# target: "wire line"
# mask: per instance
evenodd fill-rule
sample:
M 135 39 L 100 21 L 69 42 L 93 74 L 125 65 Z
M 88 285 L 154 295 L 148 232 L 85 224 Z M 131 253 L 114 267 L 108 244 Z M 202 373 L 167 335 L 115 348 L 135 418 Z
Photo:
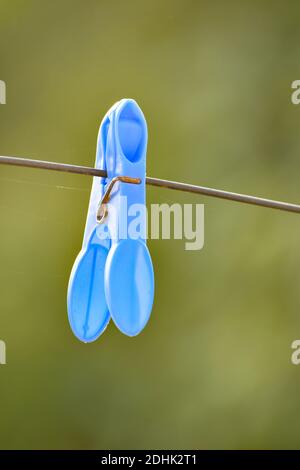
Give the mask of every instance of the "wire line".
M 195 185 L 180 182 L 172 181 L 149 177 L 146 177 L 146 184 L 153 186 L 160 187 L 208 196 L 243 203 L 275 209 L 289 212 L 300 213 L 300 205 L 291 203 L 278 201 L 254 196 L 225 191 L 225 190 L 216 189 Z M 107 171 L 89 167 L 53 162 L 6 156 L 0 156 L 0 164 L 17 166 L 50 170 L 92 176 L 103 177 L 107 177 Z

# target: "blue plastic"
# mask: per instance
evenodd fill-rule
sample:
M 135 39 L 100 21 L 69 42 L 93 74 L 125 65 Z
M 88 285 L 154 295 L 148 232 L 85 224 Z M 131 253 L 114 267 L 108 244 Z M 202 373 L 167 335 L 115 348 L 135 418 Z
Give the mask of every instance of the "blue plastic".
M 96 167 L 107 170 L 108 175 L 107 179 L 94 178 L 82 249 L 77 258 L 73 267 L 68 287 L 68 314 L 71 327 L 75 335 L 84 342 L 96 340 L 106 327 L 111 316 L 118 328 L 127 336 L 135 336 L 143 329 L 150 317 L 154 294 L 154 278 L 152 262 L 145 240 L 146 226 L 146 215 L 144 211 L 138 214 L 138 221 L 141 226 L 138 232 L 131 233 L 130 224 L 135 222 L 137 215 L 134 210 L 136 204 L 145 209 L 145 192 L 147 129 L 146 122 L 142 112 L 134 100 L 125 99 L 113 105 L 101 123 L 98 139 L 96 162 Z M 116 176 L 128 176 L 141 179 L 141 184 L 118 183 L 111 198 L 108 210 L 108 215 L 104 225 L 98 225 L 96 221 L 96 212 L 107 183 Z M 110 238 L 102 239 L 99 231 L 108 231 Z M 121 221 L 123 229 L 121 238 L 118 230 Z M 127 231 L 124 237 L 124 225 Z
M 68 289 L 68 297 L 67 301 L 69 322 L 75 336 L 83 342 L 90 342 L 96 340 L 105 329 L 110 319 L 110 317 L 104 293 L 104 273 L 106 260 L 110 246 L 110 239 L 101 240 L 97 235 L 99 227 L 96 221 L 96 213 L 99 202 L 104 192 L 105 179 L 94 177 L 90 200 L 82 248 L 75 261 L 70 277 Z M 105 157 L 107 136 L 110 124 L 109 117 L 116 105 L 108 111 L 101 124 L 98 137 L 95 167 L 99 169 L 106 169 L 106 164 Z
M 128 232 L 127 239 L 120 239 L 117 232 L 112 240 L 112 245 L 107 258 L 105 269 L 105 294 L 111 317 L 119 329 L 128 336 L 135 336 L 143 329 L 150 317 L 154 294 L 154 279 L 152 261 L 145 241 L 146 229 L 146 213 L 138 218 L 141 220 L 140 235 L 133 240 Z M 135 216 L 128 215 L 134 204 L 140 204 L 145 210 L 145 185 L 146 169 L 147 125 L 142 112 L 134 100 L 122 100 L 113 113 L 111 132 L 111 138 L 108 143 L 106 160 L 108 179 L 122 175 L 139 178 L 143 181 L 138 185 L 120 183 L 118 190 L 111 200 L 111 204 L 115 209 L 108 218 L 108 225 L 111 234 L 117 223 L 116 217 L 120 220 L 127 220 L 127 228 L 134 220 Z M 122 196 L 127 198 L 127 210 L 121 202 Z

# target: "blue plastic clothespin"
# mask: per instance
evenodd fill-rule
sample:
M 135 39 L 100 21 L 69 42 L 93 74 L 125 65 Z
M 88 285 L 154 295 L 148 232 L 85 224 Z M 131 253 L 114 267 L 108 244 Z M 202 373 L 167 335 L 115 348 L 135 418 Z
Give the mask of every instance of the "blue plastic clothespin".
M 145 191 L 147 136 L 147 125 L 143 114 L 136 102 L 130 99 L 123 99 L 115 104 L 108 112 L 102 121 L 99 132 L 95 167 L 107 171 L 107 178 L 94 177 L 82 248 L 76 259 L 71 273 L 68 290 L 68 314 L 71 327 L 75 335 L 84 342 L 91 342 L 98 338 L 105 329 L 111 317 L 119 329 L 128 336 L 134 336 L 141 332 L 150 317 L 154 294 L 154 278 L 152 262 L 146 243 L 146 224 Z

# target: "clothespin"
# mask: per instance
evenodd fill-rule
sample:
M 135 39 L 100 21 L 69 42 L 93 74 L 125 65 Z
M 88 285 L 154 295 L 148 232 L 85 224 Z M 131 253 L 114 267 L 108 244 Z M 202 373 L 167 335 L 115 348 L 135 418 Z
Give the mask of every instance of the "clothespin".
M 142 111 L 134 100 L 124 99 L 115 104 L 104 117 L 99 130 L 95 167 L 107 171 L 107 178 L 94 177 L 82 247 L 76 259 L 71 273 L 68 290 L 68 314 L 71 327 L 74 333 L 81 341 L 90 342 L 98 338 L 107 326 L 110 318 L 123 333 L 129 336 L 135 336 L 144 328 L 150 317 L 154 294 L 154 278 L 152 262 L 146 243 L 146 217 L 145 194 L 147 135 L 147 126 Z

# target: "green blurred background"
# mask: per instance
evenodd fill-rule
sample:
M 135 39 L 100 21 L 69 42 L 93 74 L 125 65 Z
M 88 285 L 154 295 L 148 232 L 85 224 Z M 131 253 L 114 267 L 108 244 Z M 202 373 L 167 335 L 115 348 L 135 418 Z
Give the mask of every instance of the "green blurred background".
M 296 215 L 148 187 L 147 202 L 205 202 L 205 248 L 198 252 L 184 251 L 184 241 L 148 241 L 156 273 L 155 305 L 149 325 L 138 338 L 125 338 L 112 324 L 98 341 L 86 346 L 74 338 L 67 322 L 66 291 L 70 270 L 81 245 L 91 184 L 89 177 L 2 166 L 0 170 L 0 338 L 7 343 L 7 366 L 0 366 L 0 448 L 132 448 L 300 448 L 300 369 L 291 364 L 291 341 L 300 338 L 300 218 Z M 300 2 L 155 0 L 147 1 L 55 0 L 0 0 L 0 79 L 7 83 L 7 104 L 0 107 L 0 154 L 87 165 L 93 165 L 98 127 L 107 109 L 122 96 L 135 98 L 144 111 L 149 127 L 148 175 L 299 202 L 300 107 L 291 104 L 291 82 L 300 78 Z

